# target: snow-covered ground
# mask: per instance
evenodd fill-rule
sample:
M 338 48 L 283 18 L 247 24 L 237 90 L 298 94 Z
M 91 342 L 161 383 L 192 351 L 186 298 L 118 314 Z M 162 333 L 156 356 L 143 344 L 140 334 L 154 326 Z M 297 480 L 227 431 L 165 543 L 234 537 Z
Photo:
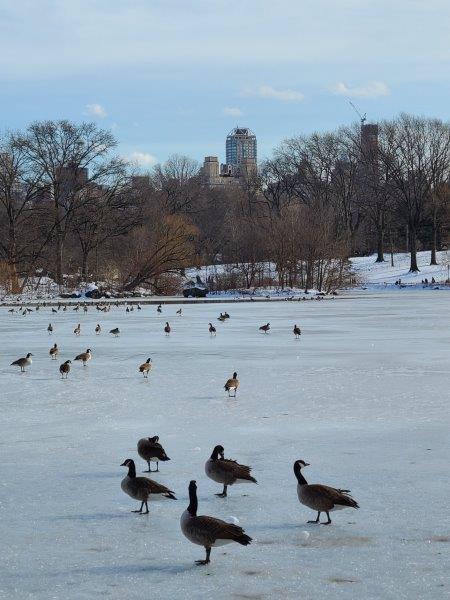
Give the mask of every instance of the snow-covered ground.
M 448 484 L 450 414 L 448 408 L 450 353 L 449 305 L 447 292 L 417 295 L 406 290 L 400 295 L 378 295 L 332 302 L 260 303 L 185 306 L 182 317 L 175 317 L 176 306 L 164 307 L 160 316 L 152 305 L 130 314 L 114 307 L 110 313 L 51 313 L 48 308 L 24 317 L 0 311 L 1 450 L 0 525 L 0 598 L 13 599 L 208 599 L 443 599 L 450 591 Z M 197 568 L 193 561 L 203 557 L 203 548 L 190 544 L 181 533 L 178 519 L 187 505 L 187 484 L 195 478 L 199 491 L 199 513 L 237 520 L 255 540 L 249 547 L 234 545 L 212 550 L 212 564 Z M 124 458 L 136 459 L 139 472 L 146 467 L 135 451 L 138 438 L 157 434 L 171 459 L 152 477 L 174 489 L 179 500 L 152 501 L 148 517 L 129 512 L 138 506 L 120 489 Z M 304 472 L 310 481 L 350 489 L 362 508 L 332 513 L 333 524 L 328 527 L 305 524 L 316 514 L 298 503 L 292 464 L 298 457 L 312 464 Z M 252 466 L 259 485 L 232 486 L 227 500 L 213 496 L 221 487 L 205 477 L 204 464 L 215 444 L 223 444 L 227 455 Z M 68 381 L 59 380 L 58 365 L 90 346 L 94 357 L 87 367 L 74 362 Z M 241 384 L 237 399 L 227 399 L 222 383 L 237 369 Z M 30 350 L 35 360 L 25 375 L 8 364 Z M 136 369 L 149 355 L 155 368 L 146 382 Z M 47 350 L 56 341 L 62 350 L 58 361 L 51 361 Z M 215 319 L 221 310 L 228 310 L 232 318 L 222 325 Z M 294 322 L 302 326 L 303 337 L 297 342 L 291 332 Z M 260 334 L 257 326 L 269 321 L 273 329 L 268 335 Z M 217 324 L 217 338 L 209 337 L 208 322 Z M 173 325 L 169 338 L 162 331 L 166 319 Z M 106 332 L 117 325 L 122 331 L 118 339 Z M 97 321 L 104 327 L 100 337 L 93 334 Z M 71 333 L 79 321 L 82 329 L 80 338 Z M 45 329 L 51 320 L 55 331 L 50 337 Z
M 351 258 L 352 270 L 362 283 L 378 287 L 386 284 L 390 286 L 400 279 L 403 284 L 410 285 L 421 285 L 422 280 L 428 279 L 430 285 L 433 277 L 437 283 L 443 283 L 447 280 L 449 272 L 448 265 L 450 265 L 450 252 L 442 251 L 437 253 L 437 259 L 438 265 L 430 266 L 430 251 L 423 251 L 418 253 L 417 258 L 418 264 L 420 271 L 416 273 L 409 273 L 410 261 L 410 257 L 409 253 L 400 253 L 394 254 L 394 265 L 392 268 L 389 254 L 385 254 L 385 263 L 376 263 L 376 254 L 368 256 L 358 257 Z

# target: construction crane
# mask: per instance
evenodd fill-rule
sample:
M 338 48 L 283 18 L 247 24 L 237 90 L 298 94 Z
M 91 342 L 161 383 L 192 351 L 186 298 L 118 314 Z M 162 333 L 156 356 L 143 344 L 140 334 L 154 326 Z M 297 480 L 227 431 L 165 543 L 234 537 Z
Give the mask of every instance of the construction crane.
M 362 126 L 364 125 L 366 120 L 367 120 L 366 113 L 365 113 L 362 115 L 358 109 L 354 104 L 353 102 L 349 100 L 349 103 L 354 110 L 356 112 L 360 119 L 361 125 Z

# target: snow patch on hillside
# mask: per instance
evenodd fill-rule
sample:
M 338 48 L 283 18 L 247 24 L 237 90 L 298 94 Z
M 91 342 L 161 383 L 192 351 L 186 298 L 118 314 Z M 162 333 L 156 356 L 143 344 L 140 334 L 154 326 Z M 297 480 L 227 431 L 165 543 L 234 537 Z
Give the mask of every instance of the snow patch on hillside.
M 448 277 L 448 266 L 450 263 L 450 252 L 442 251 L 437 253 L 437 259 L 438 265 L 430 266 L 430 251 L 423 251 L 418 253 L 417 258 L 418 264 L 420 271 L 416 273 L 409 272 L 410 261 L 410 257 L 409 253 L 398 253 L 394 254 L 394 267 L 391 266 L 390 255 L 385 254 L 386 259 L 384 263 L 376 263 L 376 254 L 360 257 L 354 257 L 350 259 L 352 265 L 352 269 L 355 275 L 361 283 L 375 285 L 393 285 L 400 279 L 402 284 L 423 286 L 422 282 L 427 278 L 429 285 L 434 277 L 436 283 L 445 283 Z

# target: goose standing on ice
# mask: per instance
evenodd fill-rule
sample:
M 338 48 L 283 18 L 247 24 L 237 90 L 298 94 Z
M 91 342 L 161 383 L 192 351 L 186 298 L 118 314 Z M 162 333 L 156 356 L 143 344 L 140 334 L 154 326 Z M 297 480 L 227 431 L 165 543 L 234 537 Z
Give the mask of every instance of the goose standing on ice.
M 135 462 L 131 459 L 126 459 L 120 466 L 128 467 L 128 473 L 121 483 L 121 487 L 124 492 L 132 498 L 141 502 L 140 510 L 133 510 L 132 512 L 143 514 L 149 514 L 148 501 L 151 495 L 168 498 L 176 500 L 174 492 L 163 485 L 145 477 L 137 477 L 136 474 Z M 146 508 L 145 513 L 143 510 L 144 504 Z
M 331 524 L 329 512 L 337 510 L 344 509 L 349 507 L 358 509 L 359 505 L 350 495 L 350 490 L 337 489 L 325 485 L 317 484 L 309 485 L 301 472 L 303 467 L 309 466 L 309 464 L 302 460 L 297 460 L 294 464 L 294 473 L 297 479 L 297 493 L 299 501 L 306 506 L 318 512 L 316 520 L 308 521 L 308 523 L 320 523 L 320 516 L 321 512 L 325 512 L 329 520 L 321 524 L 327 525 Z
M 267 334 L 270 329 L 270 323 L 268 323 L 264 325 L 259 327 L 259 330 Z
M 213 450 L 211 456 L 205 464 L 205 472 L 207 476 L 215 482 L 223 484 L 223 491 L 214 495 L 224 498 L 227 497 L 227 486 L 241 483 L 257 483 L 256 479 L 250 475 L 251 467 L 240 464 L 233 460 L 224 458 L 224 447 L 218 444 Z
M 245 546 L 251 544 L 252 538 L 246 534 L 240 526 L 209 516 L 197 516 L 198 505 L 197 494 L 197 487 L 195 481 L 191 481 L 189 485 L 189 504 L 186 510 L 182 514 L 180 522 L 182 532 L 187 539 L 193 543 L 204 547 L 206 552 L 206 556 L 205 560 L 199 560 L 195 561 L 197 565 L 205 565 L 210 563 L 210 558 L 211 548 L 235 542 Z
M 299 339 L 301 334 L 301 329 L 295 323 L 293 330 L 293 334 L 294 332 L 295 339 Z
M 157 308 L 157 312 L 160 313 L 162 313 L 162 307 L 160 303 Z
M 182 315 L 182 308 L 180 308 L 180 309 L 176 311 L 176 314 L 180 316 Z
M 100 324 L 97 324 L 95 328 L 95 334 L 98 335 L 101 333 L 101 328 Z
M 238 373 L 234 372 L 232 378 L 228 379 L 224 385 L 224 389 L 228 392 L 228 396 L 230 397 L 230 391 L 234 390 L 234 396 L 232 397 L 236 397 L 237 390 L 239 386 L 239 381 L 237 378 L 237 374 Z
M 109 331 L 109 333 L 114 335 L 115 337 L 119 337 L 120 332 L 119 327 L 118 329 L 117 327 Z
M 81 332 L 81 326 L 79 323 L 74 330 L 74 334 L 77 336 L 79 336 Z
M 148 374 L 152 368 L 152 359 L 148 357 L 147 361 L 139 366 L 139 372 L 143 373 L 144 378 L 148 378 Z
M 59 370 L 61 374 L 61 378 L 63 379 L 66 378 L 67 380 L 70 369 L 71 362 L 72 361 L 68 360 L 66 361 L 60 365 Z
M 171 328 L 168 322 L 166 322 L 166 324 L 164 328 L 164 331 L 167 337 L 170 334 L 171 330 Z
M 57 344 L 55 343 L 53 347 L 49 349 L 49 354 L 52 359 L 56 360 L 59 350 Z
M 19 366 L 21 371 L 21 372 L 25 372 L 25 367 L 26 367 L 32 364 L 32 359 L 30 358 L 34 355 L 31 353 L 27 353 L 26 357 L 24 357 L 20 358 L 13 362 L 12 362 L 10 366 Z
M 209 331 L 211 335 L 212 336 L 216 336 L 216 329 L 210 322 L 209 325 Z
M 91 351 L 88 347 L 87 351 L 76 356 L 74 360 L 78 361 L 82 361 L 84 367 L 87 363 L 92 357 Z
M 53 327 L 51 323 L 50 322 L 47 328 L 47 330 L 50 336 L 53 332 Z
M 148 465 L 148 472 L 152 472 L 150 462 L 156 462 L 156 470 L 153 472 L 159 472 L 159 461 L 164 462 L 170 460 L 161 444 L 159 443 L 159 439 L 158 435 L 153 437 L 143 438 L 138 441 L 137 447 L 137 451 L 140 457 L 146 461 Z

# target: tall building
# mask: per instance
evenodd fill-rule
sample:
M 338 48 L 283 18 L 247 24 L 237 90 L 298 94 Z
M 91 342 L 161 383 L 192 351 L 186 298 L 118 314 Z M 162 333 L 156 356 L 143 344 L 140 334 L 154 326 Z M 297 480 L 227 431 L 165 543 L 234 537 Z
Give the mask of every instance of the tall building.
M 256 173 L 257 169 L 257 144 L 256 137 L 250 129 L 237 127 L 226 137 L 226 164 L 220 164 L 217 156 L 205 156 L 202 172 L 207 184 L 214 187 L 242 184 Z
M 226 164 L 239 168 L 242 166 L 244 160 L 248 159 L 256 163 L 257 159 L 257 142 L 256 137 L 250 129 L 237 127 L 229 133 L 226 139 Z

